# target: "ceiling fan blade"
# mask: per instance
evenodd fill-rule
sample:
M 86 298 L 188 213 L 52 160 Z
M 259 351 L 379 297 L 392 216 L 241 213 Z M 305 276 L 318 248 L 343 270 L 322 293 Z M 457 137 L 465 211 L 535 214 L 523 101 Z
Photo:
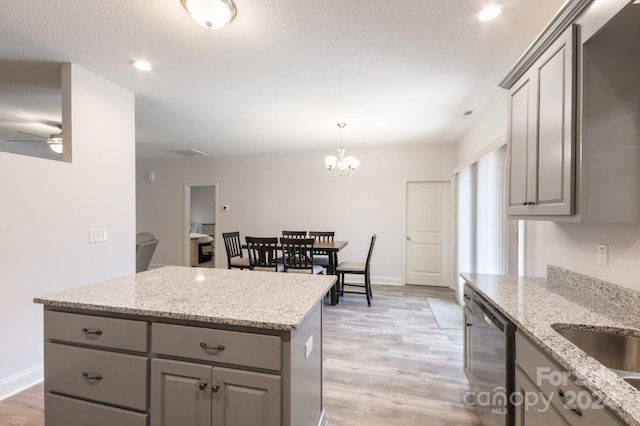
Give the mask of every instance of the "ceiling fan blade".
M 21 131 L 18 131 L 19 134 L 21 134 L 35 137 L 43 139 L 47 139 L 47 137 L 42 136 L 34 134 Z

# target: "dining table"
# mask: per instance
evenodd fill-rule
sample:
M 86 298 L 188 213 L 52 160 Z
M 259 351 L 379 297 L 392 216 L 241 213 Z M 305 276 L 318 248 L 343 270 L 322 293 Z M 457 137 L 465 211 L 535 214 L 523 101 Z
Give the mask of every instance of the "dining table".
M 313 248 L 314 255 L 318 254 L 321 255 L 327 254 L 328 256 L 327 275 L 337 275 L 336 270 L 338 262 L 337 258 L 338 256 L 338 252 L 345 248 L 348 244 L 348 241 L 335 241 L 331 242 L 315 242 Z M 330 291 L 330 305 L 338 305 L 338 281 L 335 282 Z M 242 244 L 243 249 L 247 248 L 247 244 Z M 280 244 L 278 244 L 278 249 L 281 250 Z
M 336 268 L 338 263 L 337 258 L 338 252 L 348 245 L 348 241 L 335 241 L 331 242 L 315 242 L 313 248 L 314 255 L 317 254 L 328 254 L 328 258 L 327 275 L 337 275 Z M 338 302 L 338 281 L 335 282 L 330 291 L 330 304 L 335 306 Z

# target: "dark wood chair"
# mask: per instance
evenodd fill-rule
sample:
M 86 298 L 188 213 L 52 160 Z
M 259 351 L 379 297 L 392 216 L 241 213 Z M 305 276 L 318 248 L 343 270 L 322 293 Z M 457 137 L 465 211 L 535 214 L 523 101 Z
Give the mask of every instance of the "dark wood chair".
M 377 238 L 376 233 L 372 237 L 367 257 L 365 263 L 349 262 L 342 262 L 337 266 L 336 271 L 338 278 L 338 289 L 340 296 L 345 293 L 364 294 L 366 295 L 368 305 L 371 306 L 371 300 L 373 297 L 371 287 L 370 264 L 374 246 Z M 345 281 L 345 274 L 349 274 L 364 275 L 364 284 L 346 283 Z M 345 286 L 363 288 L 363 291 L 357 290 L 344 290 Z
M 309 231 L 309 237 L 314 239 L 316 243 L 321 242 L 334 242 L 335 231 Z M 328 269 L 329 263 L 329 257 L 331 254 L 325 251 L 321 251 L 315 250 L 314 263 Z M 334 259 L 335 265 L 337 265 L 337 252 Z
M 282 237 L 289 238 L 306 238 L 307 236 L 307 231 L 289 231 L 283 230 L 282 233 Z
M 323 274 L 323 268 L 319 265 L 314 265 L 313 260 L 314 258 L 313 247 L 315 240 L 312 238 L 291 238 L 283 237 L 279 239 L 283 252 L 284 272 L 316 274 Z
M 227 233 L 222 233 L 222 235 L 226 251 L 228 263 L 228 269 L 234 268 L 245 269 L 250 269 L 249 259 L 244 257 L 239 232 L 229 232 Z
M 252 237 L 248 236 L 245 237 L 248 253 L 250 269 L 254 270 L 280 272 L 284 271 L 284 265 L 277 262 L 278 244 L 278 237 Z

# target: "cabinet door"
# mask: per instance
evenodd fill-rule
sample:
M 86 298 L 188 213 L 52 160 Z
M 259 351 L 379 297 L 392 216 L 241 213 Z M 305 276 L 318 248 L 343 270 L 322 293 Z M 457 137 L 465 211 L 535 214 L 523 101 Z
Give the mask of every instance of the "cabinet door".
M 210 385 L 212 366 L 169 360 L 153 359 L 151 367 L 151 390 L 150 413 L 151 426 L 209 426 L 211 422 L 211 393 L 212 389 Z
M 515 414 L 514 419 L 515 426 L 564 426 L 568 425 L 550 404 L 548 399 L 549 395 L 543 394 L 528 378 L 520 369 L 516 367 L 515 376 L 515 394 L 518 397 L 512 398 L 516 403 L 514 407 Z
M 534 181 L 528 176 L 535 171 L 535 162 L 530 165 L 530 161 L 535 160 L 534 152 L 535 144 L 535 95 L 535 81 L 528 73 L 521 78 L 509 92 L 509 121 L 508 130 L 509 152 L 509 178 L 508 215 L 525 215 L 530 214 L 531 209 L 529 205 L 530 200 L 529 195 L 532 191 L 529 187 Z
M 530 154 L 534 157 L 537 152 L 535 180 L 528 201 L 533 202 L 532 215 L 569 215 L 574 213 L 574 180 L 575 112 L 575 84 L 576 62 L 575 54 L 576 36 L 576 26 L 572 24 L 535 64 L 533 68 L 537 84 L 536 117 L 537 137 L 536 152 Z
M 213 426 L 281 426 L 281 376 L 217 367 L 213 367 L 212 384 L 216 390 L 213 394 Z

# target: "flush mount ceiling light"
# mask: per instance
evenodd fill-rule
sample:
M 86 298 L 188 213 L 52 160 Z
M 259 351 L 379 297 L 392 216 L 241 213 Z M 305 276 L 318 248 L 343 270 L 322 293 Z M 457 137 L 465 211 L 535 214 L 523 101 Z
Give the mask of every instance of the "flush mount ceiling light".
M 482 9 L 478 15 L 478 19 L 483 22 L 489 21 L 494 19 L 501 14 L 501 7 L 497 5 L 491 5 L 493 6 L 488 6 Z
M 196 22 L 200 25 L 208 29 L 219 29 L 225 26 L 235 18 L 236 14 L 236 9 L 232 0 L 181 0 L 182 4 Z
M 345 157 L 346 150 L 343 147 L 343 130 L 346 125 L 345 123 L 338 123 L 337 125 L 340 129 L 340 147 L 338 150 L 338 156 L 329 156 L 325 157 L 325 166 L 329 171 L 333 177 L 350 177 L 359 165 L 359 160 L 352 156 Z
M 147 62 L 142 60 L 132 60 L 131 59 L 130 64 L 139 70 L 144 71 L 151 71 L 152 69 L 151 65 Z

